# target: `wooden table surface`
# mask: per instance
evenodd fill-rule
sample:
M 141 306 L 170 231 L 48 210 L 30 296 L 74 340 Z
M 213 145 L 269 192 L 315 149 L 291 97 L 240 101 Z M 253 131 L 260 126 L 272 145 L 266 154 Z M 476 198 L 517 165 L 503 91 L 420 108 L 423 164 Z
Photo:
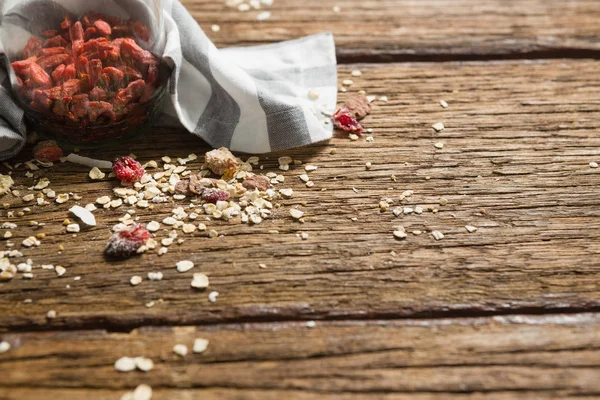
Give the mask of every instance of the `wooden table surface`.
M 35 263 L 61 265 L 68 271 L 60 278 L 54 271 L 34 268 L 34 278 L 0 282 L 0 340 L 10 343 L 12 349 L 0 355 L 0 399 L 117 399 L 143 382 L 153 387 L 155 400 L 228 399 L 501 399 L 600 398 L 600 171 L 588 165 L 600 161 L 600 5 L 597 0 L 275 0 L 269 20 L 257 22 L 258 11 L 241 12 L 214 0 L 182 1 L 219 47 L 275 42 L 329 29 L 336 35 L 340 83 L 355 69 L 363 72 L 340 100 L 359 89 L 390 100 L 376 103 L 363 124 L 373 129 L 374 142 L 352 141 L 340 134 L 328 142 L 261 157 L 264 172 L 277 171 L 277 158 L 283 154 L 320 167 L 310 174 L 315 186 L 308 189 L 299 178 L 302 165 L 283 173 L 295 194 L 259 226 L 208 220 L 206 224 L 224 236 L 211 240 L 204 231 L 186 235 L 163 256 L 150 253 L 122 262 L 105 262 L 102 252 L 111 228 L 128 209 L 97 210 L 98 226 L 73 236 L 65 233 L 62 223 L 74 203 L 31 206 L 24 216 L 7 217 L 28 205 L 11 194 L 0 199 L 10 208 L 0 210 L 0 221 L 20 225 L 1 246 L 12 243 Z M 208 145 L 186 133 L 156 129 L 147 138 L 80 154 L 106 159 L 132 152 L 143 162 L 206 152 Z M 90 181 L 85 167 L 67 163 L 25 174 L 23 166 L 11 171 L 22 197 L 40 177 L 48 177 L 55 192 L 80 194 L 83 205 L 113 191 L 114 180 Z M 116 372 L 113 365 L 122 356 L 152 358 L 155 368 L 148 372 Z M 220 295 L 215 303 L 189 286 L 192 272 L 204 272 Z M 136 210 L 141 222 L 166 218 L 176 204 Z M 130 286 L 130 276 L 162 271 L 164 280 Z M 44 232 L 40 247 L 20 248 L 23 238 Z M 293 221 L 287 212 L 294 205 L 307 212 L 304 225 Z M 181 274 L 174 267 L 183 258 L 196 262 L 196 270 Z M 195 337 L 211 342 L 203 355 L 190 352 Z M 424 207 L 423 214 L 393 215 L 393 207 Z M 186 358 L 174 355 L 172 349 L 178 342 L 191 348 Z M 381 213 L 378 202 L 385 197 L 395 200 L 390 210 Z M 391 233 L 401 224 L 410 235 L 397 241 Z M 30 146 L 10 165 L 32 158 Z M 447 128 L 438 134 L 430 127 L 442 121 Z M 436 242 L 429 233 L 437 229 L 446 237 Z M 29 226 L 31 221 L 47 223 L 42 229 Z M 413 196 L 400 200 L 405 190 L 414 190 Z M 198 170 L 203 157 L 187 166 Z M 48 310 L 56 310 L 56 319 L 47 319 Z M 438 105 L 441 98 L 450 104 L 446 110 Z M 469 234 L 466 224 L 479 229 Z M 296 234 L 309 233 L 307 241 Z

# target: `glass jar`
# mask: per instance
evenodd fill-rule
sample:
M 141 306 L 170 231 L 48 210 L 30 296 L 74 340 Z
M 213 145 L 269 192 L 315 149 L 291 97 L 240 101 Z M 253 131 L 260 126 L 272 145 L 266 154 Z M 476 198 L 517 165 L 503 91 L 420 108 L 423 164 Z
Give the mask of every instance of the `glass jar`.
M 160 111 L 165 94 L 169 72 L 161 57 L 165 40 L 160 0 L 8 0 L 3 3 L 3 19 L 0 35 L 8 61 L 9 76 L 14 95 L 23 108 L 28 126 L 36 130 L 40 135 L 76 146 L 93 146 L 134 134 L 147 126 Z

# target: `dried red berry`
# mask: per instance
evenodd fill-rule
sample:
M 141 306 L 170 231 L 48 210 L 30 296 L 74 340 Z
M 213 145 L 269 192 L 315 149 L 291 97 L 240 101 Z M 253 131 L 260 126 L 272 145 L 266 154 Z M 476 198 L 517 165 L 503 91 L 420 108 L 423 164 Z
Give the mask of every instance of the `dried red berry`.
M 110 258 L 127 258 L 135 255 L 137 251 L 151 236 L 149 231 L 147 231 L 145 227 L 139 224 L 136 224 L 114 233 L 109 240 L 105 249 L 105 255 Z
M 359 134 L 363 131 L 362 127 L 354 117 L 346 108 L 341 108 L 336 111 L 332 117 L 335 126 L 339 129 L 349 132 Z
M 212 188 L 205 188 L 202 192 L 201 199 L 209 203 L 215 203 L 218 201 L 227 201 L 230 197 L 230 193 L 224 190 Z
M 98 20 L 94 22 L 94 26 L 99 34 L 102 36 L 110 36 L 112 31 L 110 25 L 106 22 L 101 20 Z
M 119 179 L 123 182 L 132 183 L 140 181 L 143 176 L 145 171 L 141 164 L 135 160 L 130 157 L 126 156 L 116 159 L 113 163 L 113 170 L 117 177 Z
M 56 142 L 52 140 L 48 140 L 39 142 L 33 149 L 34 158 L 39 161 L 44 162 L 55 162 L 59 160 L 63 155 L 62 149 L 58 146 Z

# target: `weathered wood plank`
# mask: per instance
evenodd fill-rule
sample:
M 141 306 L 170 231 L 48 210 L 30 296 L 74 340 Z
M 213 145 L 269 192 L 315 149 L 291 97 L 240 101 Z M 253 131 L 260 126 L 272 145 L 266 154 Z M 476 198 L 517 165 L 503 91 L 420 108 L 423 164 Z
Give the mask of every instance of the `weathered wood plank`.
M 224 1 L 202 0 L 182 0 L 184 4 L 218 46 L 261 44 L 296 38 L 323 31 L 331 31 L 335 35 L 340 61 L 408 60 L 506 57 L 570 57 L 600 53 L 600 28 L 596 22 L 600 17 L 600 8 L 595 0 L 579 0 L 566 2 L 558 0 L 460 0 L 451 2 L 435 0 L 346 0 L 342 2 L 334 0 L 295 0 L 275 1 L 272 9 L 272 17 L 264 22 L 255 20 L 259 11 L 243 12 L 225 6 Z M 222 29 L 218 32 L 210 31 L 211 24 L 218 24 Z M 335 5 L 341 6 L 341 13 L 332 12 Z
M 389 96 L 389 103 L 378 103 L 364 125 L 374 128 L 374 143 L 337 138 L 328 143 L 286 152 L 293 157 L 321 167 L 310 174 L 316 186 L 308 190 L 297 177 L 303 170 L 297 166 L 287 173 L 284 187 L 292 187 L 296 194 L 270 219 L 255 227 L 218 221 L 206 223 L 225 236 L 211 241 L 204 232 L 186 236 L 182 246 L 174 245 L 162 258 L 152 253 L 120 263 L 106 263 L 101 255 L 110 228 L 127 209 L 97 211 L 98 227 L 72 237 L 64 234 L 63 219 L 68 216 L 66 205 L 32 206 L 31 214 L 13 220 L 20 224 L 11 241 L 17 244 L 37 231 L 27 226 L 29 220 L 47 223 L 41 247 L 23 251 L 36 265 L 53 263 L 68 268 L 64 277 L 36 267 L 34 280 L 17 279 L 0 285 L 0 328 L 9 329 L 100 327 L 126 329 L 147 324 L 200 324 L 225 321 L 472 315 L 503 313 L 597 310 L 600 306 L 600 246 L 599 169 L 590 169 L 588 162 L 600 159 L 600 138 L 596 130 L 600 114 L 598 61 L 558 61 L 544 62 L 457 63 L 350 66 L 339 71 L 342 80 L 356 67 L 364 71 L 352 88 Z M 163 155 L 182 156 L 207 149 L 201 141 L 183 133 L 155 131 L 143 143 L 139 140 L 87 153 L 104 159 L 133 150 L 143 162 Z M 89 182 L 86 167 L 64 164 L 34 174 L 49 177 L 57 193 L 72 191 L 82 195 L 81 205 L 109 193 L 115 182 Z M 390 211 L 379 213 L 379 199 L 393 197 L 395 206 L 433 206 L 440 212 L 396 217 Z M 191 272 L 205 272 L 211 278 L 211 289 L 222 293 L 216 303 L 208 303 L 207 294 L 190 289 Z M 403 225 L 409 232 L 439 230 L 447 236 L 437 242 L 427 233 L 398 241 L 391 235 L 395 225 Z M 167 217 L 175 205 L 169 204 L 138 212 L 142 223 Z M 134 288 L 129 285 L 130 276 L 163 270 L 163 282 L 145 282 Z M 305 202 L 306 224 L 294 223 L 288 215 L 288 207 Z M 173 266 L 181 259 L 191 259 L 199 266 L 182 275 Z M 20 170 L 14 173 L 22 189 L 34 183 Z M 263 172 L 276 171 L 277 155 L 270 155 Z M 429 126 L 442 120 L 448 128 L 437 135 Z M 4 198 L 16 212 L 21 209 L 20 199 Z M 415 191 L 410 199 L 399 202 L 400 194 L 409 188 Z M 53 308 L 59 316 L 48 324 L 44 314 Z M 480 230 L 469 235 L 463 226 L 476 225 Z M 438 105 L 440 97 L 451 103 L 447 110 Z M 299 232 L 311 233 L 305 242 L 295 235 Z M 434 142 L 445 142 L 444 150 L 434 149 Z M 439 206 L 441 196 L 449 200 L 447 206 Z M 366 161 L 374 163 L 371 171 L 364 170 Z M 0 210 L 0 219 L 6 220 L 7 210 Z M 67 247 L 61 255 L 57 251 L 60 243 Z M 143 306 L 150 301 L 157 302 L 153 309 Z M 199 168 L 200 159 L 190 167 Z
M 13 349 L 0 356 L 0 389 L 6 399 L 33 399 L 37 389 L 54 390 L 58 398 L 74 398 L 85 389 L 96 389 L 107 398 L 118 398 L 115 394 L 143 382 L 157 390 L 157 399 L 219 398 L 223 399 L 276 398 L 340 398 L 351 399 L 368 398 L 409 399 L 453 398 L 504 399 L 592 396 L 600 394 L 600 316 L 596 314 L 529 316 L 432 320 L 319 322 L 312 330 L 301 323 L 276 323 L 221 325 L 206 327 L 143 328 L 129 333 L 108 333 L 104 331 L 88 331 L 4 334 L 1 338 L 13 344 Z M 123 356 L 143 356 L 154 361 L 154 369 L 149 372 L 120 373 L 114 370 L 113 363 Z M 184 359 L 172 353 L 172 347 L 179 343 L 191 347 L 197 336 L 210 340 L 207 352 L 200 354 L 189 353 Z

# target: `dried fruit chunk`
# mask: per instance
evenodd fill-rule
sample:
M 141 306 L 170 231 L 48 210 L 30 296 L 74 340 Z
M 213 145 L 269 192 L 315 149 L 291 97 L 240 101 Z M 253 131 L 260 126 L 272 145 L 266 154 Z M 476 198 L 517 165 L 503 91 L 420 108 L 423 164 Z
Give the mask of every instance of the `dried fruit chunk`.
M 11 176 L 7 175 L 0 174 L 0 195 L 3 195 L 7 193 L 10 189 L 14 183 L 14 182 Z
M 242 184 L 245 189 L 252 190 L 257 189 L 260 191 L 265 191 L 271 187 L 270 181 L 267 177 L 259 175 L 253 175 L 248 177 L 244 180 Z
M 29 40 L 24 49 L 22 53 L 22 58 L 28 58 L 36 55 L 40 52 L 42 47 L 42 43 L 36 37 L 32 36 Z
M 123 182 L 131 183 L 138 182 L 144 175 L 145 171 L 141 164 L 135 160 L 129 157 L 125 156 L 117 159 L 113 163 L 113 170 L 117 177 L 119 179 Z
M 336 111 L 332 117 L 335 126 L 339 129 L 349 132 L 360 134 L 363 130 L 362 126 L 358 122 L 355 118 L 346 108 L 341 108 Z
M 205 188 L 202 192 L 201 196 L 202 200 L 203 200 L 209 203 L 215 203 L 218 201 L 227 201 L 230 197 L 230 193 L 224 190 L 212 188 Z
M 366 96 L 363 94 L 357 94 L 347 99 L 344 104 L 344 108 L 348 110 L 349 113 L 355 117 L 358 122 L 370 114 L 372 107 Z
M 141 79 L 135 81 L 131 83 L 125 88 L 119 89 L 115 98 L 115 105 L 124 106 L 138 99 L 143 93 L 145 86 L 145 82 Z
M 101 20 L 97 20 L 93 24 L 98 33 L 99 34 L 103 36 L 107 36 L 111 35 L 112 31 L 111 27 L 110 26 L 107 22 Z
M 62 149 L 57 145 L 56 141 L 50 140 L 45 141 L 41 141 L 34 147 L 33 151 L 35 159 L 42 162 L 54 162 L 59 160 L 63 155 Z
M 233 169 L 237 169 L 241 164 L 241 160 L 233 155 L 226 147 L 222 147 L 206 153 L 205 158 L 207 167 L 214 173 L 218 175 L 223 175 L 229 170 Z
M 71 58 L 68 54 L 56 54 L 54 55 L 50 55 L 42 58 L 38 60 L 38 64 L 45 69 L 48 69 L 53 68 L 65 62 Z
M 107 244 L 105 251 L 105 255 L 110 258 L 127 258 L 135 255 L 137 251 L 151 236 L 149 231 L 147 231 L 145 227 L 139 224 L 136 224 L 128 228 L 119 231 L 112 235 Z
M 35 63 L 30 64 L 30 79 L 40 87 L 44 88 L 48 88 L 52 86 L 52 81 L 50 77 L 42 67 Z

